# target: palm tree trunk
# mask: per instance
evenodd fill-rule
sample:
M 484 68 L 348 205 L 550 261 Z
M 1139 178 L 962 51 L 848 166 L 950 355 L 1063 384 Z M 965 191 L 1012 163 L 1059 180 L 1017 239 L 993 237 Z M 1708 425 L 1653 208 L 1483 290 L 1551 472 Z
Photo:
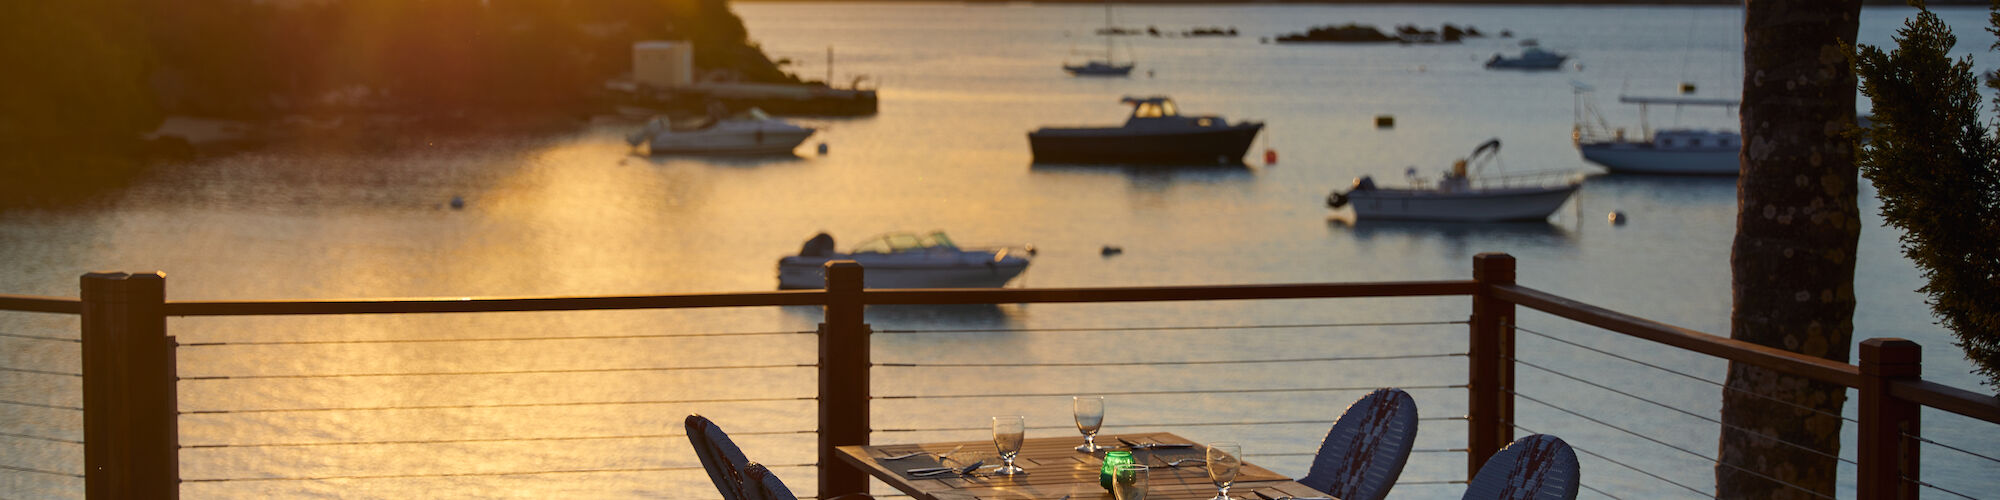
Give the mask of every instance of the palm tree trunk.
M 1732 338 L 1843 362 L 1849 359 L 1852 335 L 1854 257 L 1860 228 L 1854 136 L 1856 81 L 1849 60 L 1857 30 L 1860 0 L 1746 0 L 1742 171 L 1738 186 L 1739 211 L 1731 258 L 1733 279 Z M 1730 363 L 1722 410 L 1723 428 L 1715 471 L 1719 498 L 1779 499 L 1831 497 L 1835 490 L 1838 448 L 1845 389 L 1739 363 Z

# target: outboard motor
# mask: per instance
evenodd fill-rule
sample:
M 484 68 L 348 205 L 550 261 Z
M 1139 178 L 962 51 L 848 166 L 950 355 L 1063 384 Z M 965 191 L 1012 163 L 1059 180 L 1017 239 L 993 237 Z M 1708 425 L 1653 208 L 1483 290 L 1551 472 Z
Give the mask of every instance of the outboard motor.
M 1338 209 L 1348 204 L 1350 200 L 1348 194 L 1336 191 L 1329 194 L 1326 201 L 1329 208 Z M 1372 190 L 1376 188 L 1371 176 L 1364 176 L 1356 179 L 1350 189 L 1349 193 L 1366 190 Z
M 827 257 L 833 255 L 835 246 L 834 239 L 828 233 L 820 232 L 806 242 L 805 242 L 799 254 L 802 257 Z

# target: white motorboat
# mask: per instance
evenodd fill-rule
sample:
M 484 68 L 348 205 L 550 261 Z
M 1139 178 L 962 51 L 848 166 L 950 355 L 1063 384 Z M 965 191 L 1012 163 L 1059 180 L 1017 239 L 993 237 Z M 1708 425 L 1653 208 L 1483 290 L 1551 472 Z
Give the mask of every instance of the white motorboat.
M 870 238 L 846 253 L 835 251 L 833 238 L 823 232 L 807 241 L 798 255 L 782 257 L 778 265 L 779 288 L 784 289 L 824 289 L 824 266 L 829 261 L 854 260 L 864 268 L 864 288 L 999 288 L 1026 270 L 1033 254 L 1032 248 L 961 249 L 941 230 L 924 235 L 906 232 L 890 233 Z
M 1561 172 L 1476 178 L 1468 170 L 1468 164 L 1475 159 L 1481 168 L 1497 154 L 1500 144 L 1496 138 L 1481 145 L 1466 159 L 1461 159 L 1434 184 L 1417 177 L 1411 168 L 1411 188 L 1379 188 L 1370 177 L 1359 178 L 1347 192 L 1332 192 L 1327 199 L 1328 207 L 1337 209 L 1352 204 L 1356 220 L 1399 220 L 1484 222 L 1544 220 L 1563 205 L 1580 187 L 1582 181 L 1575 173 Z
M 640 130 L 628 136 L 628 142 L 634 146 L 646 144 L 651 154 L 789 154 L 815 132 L 813 128 L 799 126 L 769 116 L 754 107 L 744 112 L 730 116 L 722 116 L 712 111 L 710 115 L 691 120 L 676 122 L 665 117 L 657 117 L 651 120 Z
M 1581 96 L 1587 89 L 1579 85 L 1577 122 L 1572 137 L 1584 159 L 1604 167 L 1613 173 L 1688 175 L 1738 175 L 1740 171 L 1739 153 L 1742 143 L 1740 134 L 1732 131 L 1679 128 L 1652 130 L 1646 119 L 1647 108 L 1652 105 L 1737 107 L 1739 101 L 1732 99 L 1678 97 L 1642 97 L 1620 96 L 1621 103 L 1641 105 L 1641 132 L 1638 137 L 1628 137 L 1623 128 L 1614 129 L 1605 124 L 1600 114 Z

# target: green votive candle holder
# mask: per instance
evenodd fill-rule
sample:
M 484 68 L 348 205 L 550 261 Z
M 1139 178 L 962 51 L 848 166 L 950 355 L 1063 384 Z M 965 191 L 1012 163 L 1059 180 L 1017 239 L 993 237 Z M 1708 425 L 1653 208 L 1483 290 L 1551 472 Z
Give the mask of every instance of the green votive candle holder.
M 1100 485 L 1107 491 L 1112 490 L 1114 470 L 1118 465 L 1134 463 L 1134 459 L 1130 451 L 1107 451 L 1103 458 L 1100 473 Z

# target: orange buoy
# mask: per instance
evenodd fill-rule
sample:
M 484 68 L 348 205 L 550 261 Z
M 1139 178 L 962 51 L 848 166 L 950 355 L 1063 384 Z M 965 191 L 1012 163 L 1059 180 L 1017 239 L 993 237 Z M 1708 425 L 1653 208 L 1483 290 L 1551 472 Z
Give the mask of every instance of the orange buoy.
M 1264 161 L 1266 165 L 1273 165 L 1277 163 L 1278 159 L 1278 155 L 1274 149 L 1267 148 L 1264 152 Z

